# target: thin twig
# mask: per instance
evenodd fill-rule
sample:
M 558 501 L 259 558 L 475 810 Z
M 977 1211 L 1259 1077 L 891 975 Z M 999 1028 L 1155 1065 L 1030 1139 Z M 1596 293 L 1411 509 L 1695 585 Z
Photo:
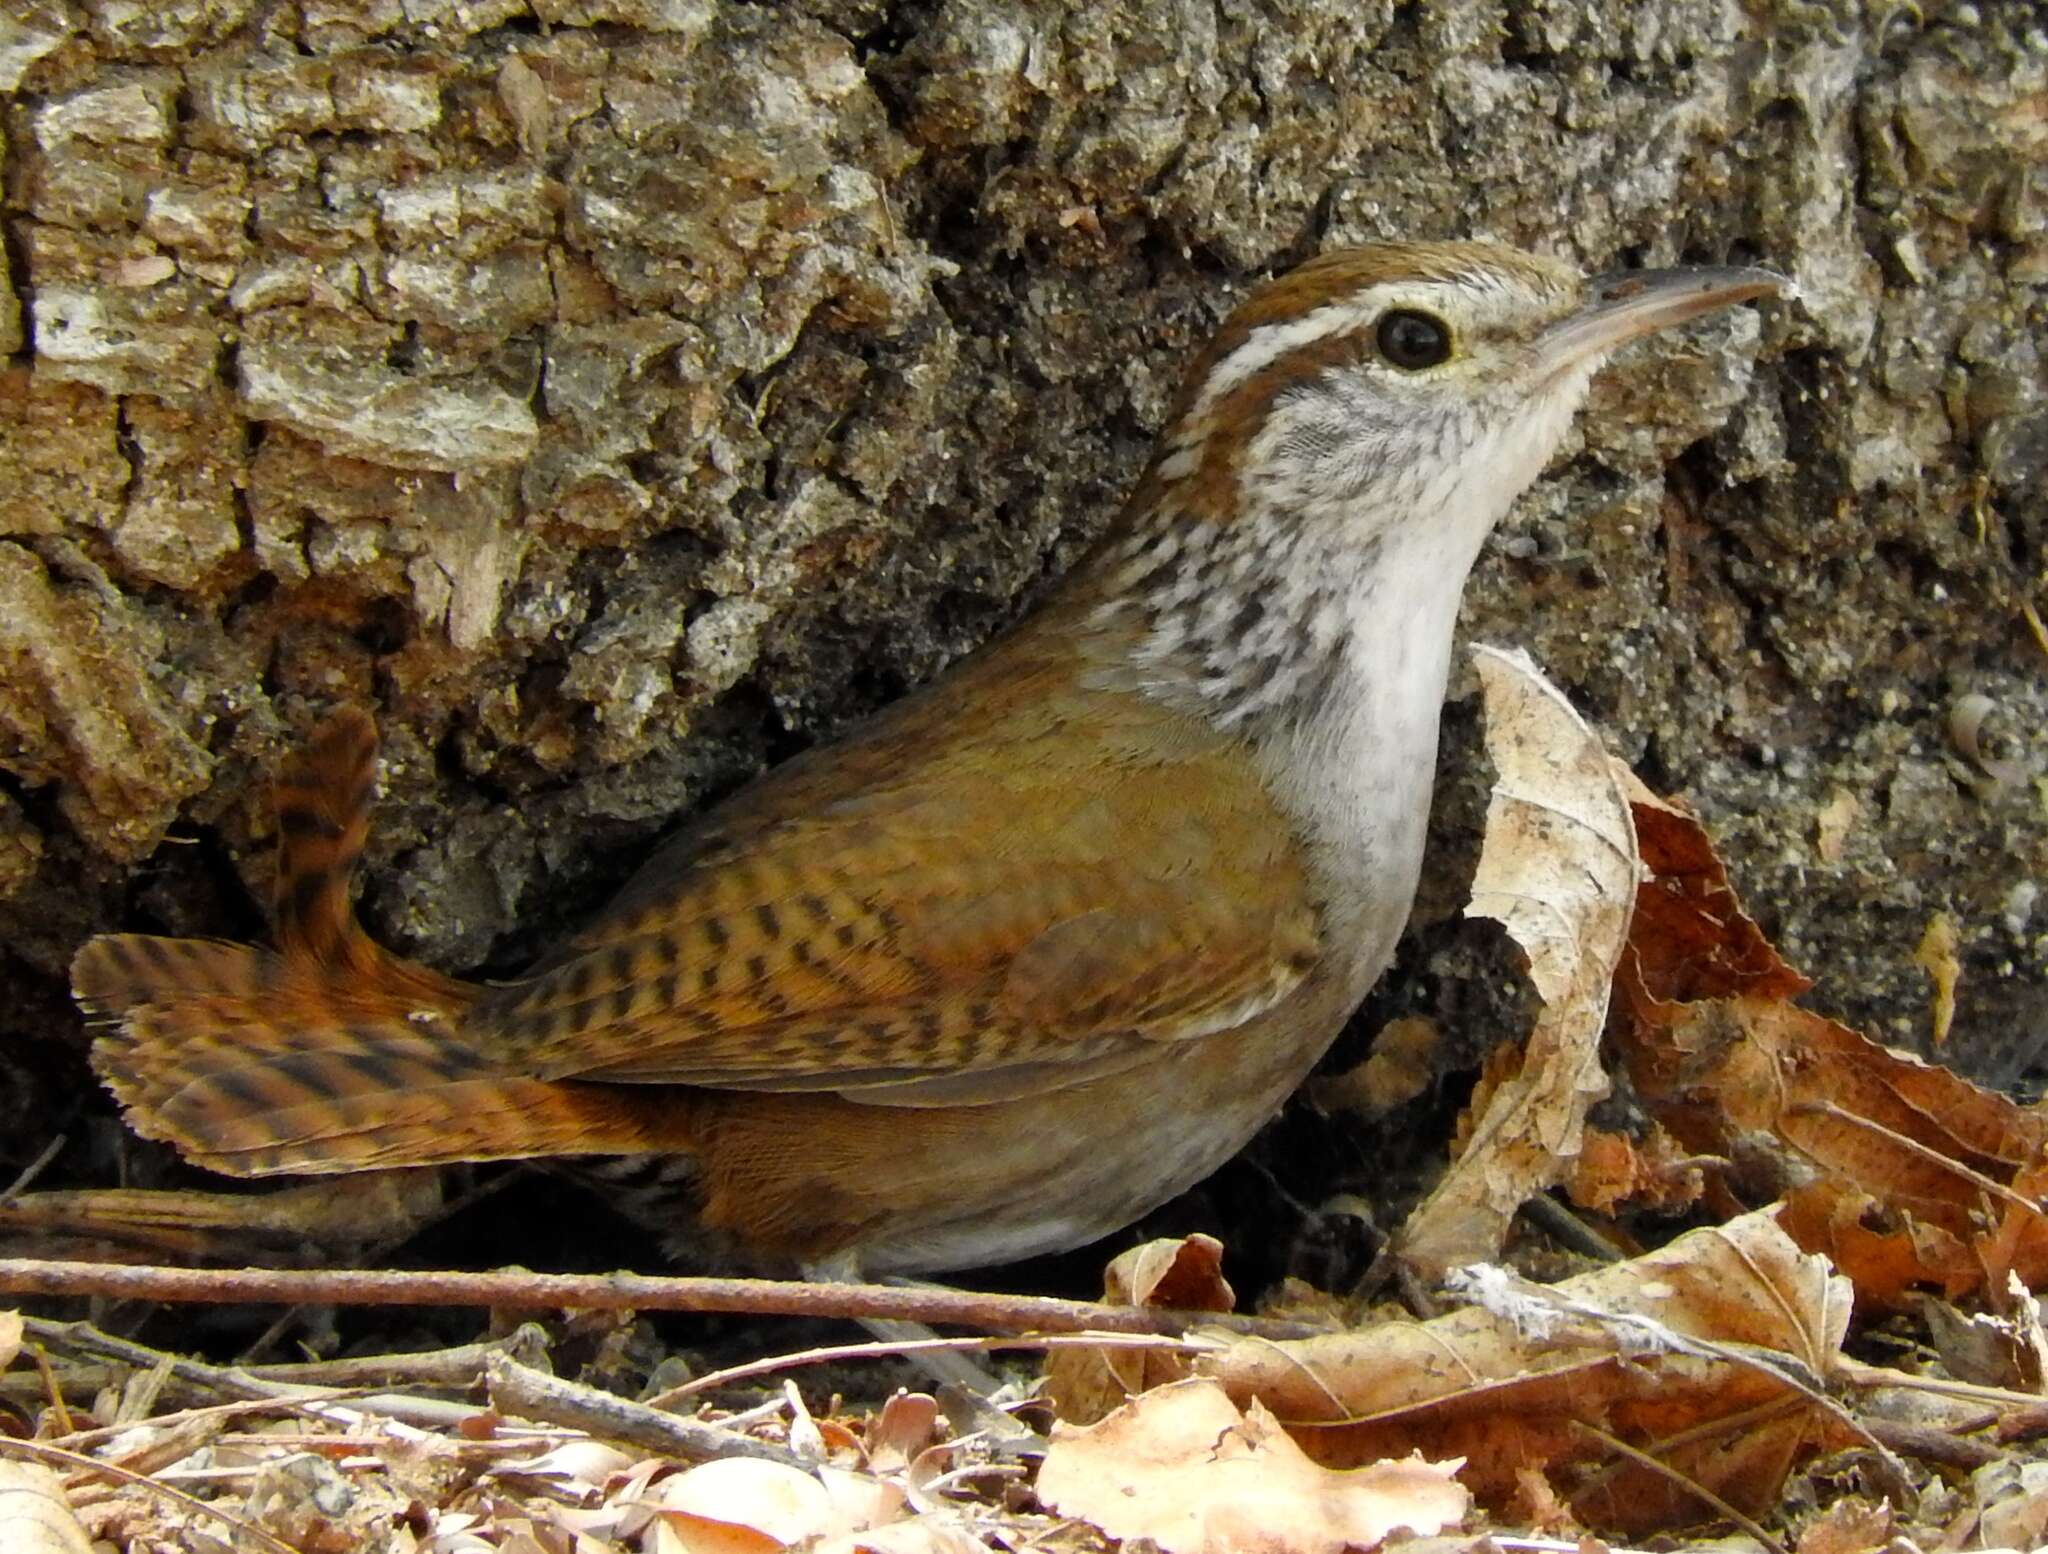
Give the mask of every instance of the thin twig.
M 2004 1408 L 2040 1407 L 2042 1399 L 2036 1394 L 1949 1378 L 1904 1372 L 1859 1361 L 1847 1356 L 1837 1355 L 1831 1360 L 1831 1372 L 1835 1379 L 1843 1383 L 1869 1389 L 1895 1388 L 1922 1392 Z
M 452 1199 L 443 1198 L 435 1210 L 407 1221 L 392 1234 L 353 1249 L 357 1261 L 373 1265 L 428 1228 L 441 1223 L 490 1198 L 526 1175 L 529 1162 L 513 1162 L 510 1169 L 498 1172 L 473 1185 Z M 237 1358 L 245 1365 L 253 1362 L 283 1336 L 302 1315 L 306 1307 L 296 1304 L 281 1311 L 273 1322 Z
M 598 1440 L 619 1442 L 653 1454 L 698 1461 L 737 1457 L 755 1458 L 801 1469 L 808 1465 L 789 1449 L 702 1421 L 679 1416 L 622 1397 L 548 1375 L 500 1354 L 485 1362 L 491 1404 L 502 1413 L 582 1430 Z
M 474 1413 L 476 1407 L 384 1388 L 414 1386 L 467 1390 L 483 1385 L 485 1360 L 506 1352 L 532 1357 L 545 1351 L 545 1334 L 537 1324 L 527 1324 L 502 1339 L 423 1353 L 354 1357 L 332 1361 L 224 1368 L 164 1353 L 133 1341 L 108 1335 L 84 1322 L 66 1323 L 27 1317 L 24 1331 L 55 1348 L 92 1355 L 129 1370 L 155 1371 L 200 1394 L 246 1400 L 275 1399 L 310 1402 L 349 1397 L 361 1411 L 442 1428 Z M 73 1378 L 65 1378 L 76 1390 L 93 1392 L 119 1377 L 110 1373 L 85 1389 Z
M 1071 1348 L 1134 1349 L 1183 1353 L 1199 1352 L 1208 1346 L 1154 1334 L 1069 1333 L 1025 1336 L 973 1337 L 878 1341 L 821 1347 L 758 1359 L 696 1377 L 645 1400 L 648 1407 L 668 1409 L 692 1397 L 761 1376 L 797 1368 L 840 1361 L 885 1358 L 912 1358 L 930 1352 L 991 1352 Z
M 4 1189 L 0 1189 L 0 1206 L 4 1206 L 26 1190 L 53 1163 L 67 1143 L 66 1134 L 58 1133 L 45 1147 Z
M 54 1372 L 44 1348 L 41 1344 L 29 1344 L 27 1349 L 50 1407 L 53 1420 L 60 1434 L 70 1434 L 75 1427 L 69 1410 L 63 1397 L 61 1385 Z
M 542 1274 L 518 1270 L 489 1272 L 261 1269 L 207 1270 L 40 1259 L 0 1259 L 0 1293 L 41 1296 L 94 1295 L 169 1302 L 480 1306 L 532 1310 L 565 1309 L 719 1312 L 858 1319 L 891 1318 L 966 1326 L 1003 1332 L 1093 1330 L 1178 1336 L 1196 1325 L 1277 1338 L 1307 1337 L 1319 1330 L 1307 1324 L 1212 1312 L 1182 1312 L 1047 1298 L 988 1294 L 937 1288 L 631 1274 L 589 1275 Z
M 1789 1554 L 1784 1545 L 1757 1522 L 1711 1490 L 1654 1456 L 1619 1439 L 1608 1432 L 1583 1421 L 1575 1421 L 1579 1429 L 1599 1440 L 1612 1451 L 1671 1483 L 1735 1524 L 1773 1554 Z
M 245 1367 L 246 1374 L 266 1382 L 298 1386 L 377 1387 L 415 1386 L 467 1388 L 479 1385 L 489 1358 L 502 1354 L 529 1364 L 547 1354 L 548 1336 L 540 1324 L 528 1322 L 501 1338 L 429 1351 L 345 1357 L 325 1361 L 285 1362 Z
M 251 1399 L 284 1396 L 292 1389 L 258 1380 L 244 1371 L 228 1369 L 172 1355 L 133 1341 L 106 1334 L 87 1322 L 61 1322 L 28 1316 L 24 1321 L 25 1332 L 42 1344 L 60 1351 L 90 1355 L 147 1372 L 168 1362 L 170 1376 L 196 1389 L 231 1398 Z
M 2003 1454 L 1998 1446 L 1986 1441 L 1971 1439 L 1940 1428 L 1903 1422 L 1873 1419 L 1864 1421 L 1864 1428 L 1890 1450 L 1925 1461 L 1973 1471 L 1999 1459 Z
M 219 1508 L 142 1474 L 44 1443 L 0 1436 L 0 1454 L 17 1453 L 47 1464 L 104 1477 L 142 1488 L 177 1503 L 185 1513 L 214 1519 L 238 1533 L 246 1535 L 278 1554 L 299 1554 L 294 1549 L 261 1527 L 225 1512 Z
M 2043 1210 L 2040 1203 L 1952 1157 L 1877 1121 L 1827 1101 L 1810 1101 L 1788 1108 L 1787 1115 L 1818 1115 L 1873 1133 L 1938 1168 L 1974 1186 L 1989 1196 L 2003 1200 L 2027 1214 L 2041 1218 Z
M 1582 1219 L 1567 1206 L 1546 1193 L 1538 1195 L 1524 1202 L 1518 1212 L 1532 1223 L 1572 1250 L 1605 1263 L 1626 1262 L 1630 1254 L 1599 1230 Z
M 317 1418 L 318 1405 L 355 1398 L 355 1392 L 338 1390 L 310 1391 L 303 1397 L 242 1400 L 181 1410 L 160 1416 L 150 1422 L 153 1428 L 174 1429 L 191 1420 L 214 1418 L 230 1419 L 246 1415 L 281 1412 L 302 1412 Z M 134 1428 L 130 1423 L 76 1431 L 52 1443 L 73 1451 L 87 1452 Z

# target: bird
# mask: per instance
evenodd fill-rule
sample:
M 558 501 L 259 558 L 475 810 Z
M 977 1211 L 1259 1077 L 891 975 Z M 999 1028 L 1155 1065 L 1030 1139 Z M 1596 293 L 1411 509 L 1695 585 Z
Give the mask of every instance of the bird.
M 86 942 L 72 963 L 72 991 L 98 1030 L 91 1059 L 136 1131 L 232 1177 L 331 1173 L 531 1158 L 567 1163 L 686 1261 L 772 1273 L 918 1275 L 1001 1264 L 1106 1238 L 1197 1182 L 1237 1152 L 1308 1075 L 1389 963 L 1416 896 L 1461 591 L 1484 540 L 1559 448 L 1600 364 L 1631 339 L 1786 288 L 1776 273 L 1737 265 L 1642 269 L 1589 279 L 1574 265 L 1490 242 L 1379 242 L 1330 250 L 1250 290 L 1196 358 L 1130 499 L 1087 554 L 1014 627 L 847 735 L 775 768 L 662 843 L 596 918 L 511 981 L 466 981 L 386 950 L 357 923 L 350 882 L 368 835 L 378 741 L 368 713 L 344 707 L 313 732 L 278 775 L 273 946 L 115 933 Z

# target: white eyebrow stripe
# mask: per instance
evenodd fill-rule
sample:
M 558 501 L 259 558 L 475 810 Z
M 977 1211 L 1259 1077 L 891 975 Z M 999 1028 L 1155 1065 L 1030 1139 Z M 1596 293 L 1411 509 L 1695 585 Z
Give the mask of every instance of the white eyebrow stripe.
M 1244 342 L 1212 368 L 1188 419 L 1196 419 L 1211 410 L 1221 398 L 1291 351 L 1322 338 L 1355 330 L 1371 320 L 1385 305 L 1384 293 L 1377 288 L 1372 292 L 1321 305 L 1296 319 L 1256 327 Z

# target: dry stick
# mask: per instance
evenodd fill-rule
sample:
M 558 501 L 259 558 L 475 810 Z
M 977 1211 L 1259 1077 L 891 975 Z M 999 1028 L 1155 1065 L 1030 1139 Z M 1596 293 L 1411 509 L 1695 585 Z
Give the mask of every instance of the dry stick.
M 1894 1421 L 1866 1420 L 1863 1427 L 1890 1450 L 1907 1456 L 1969 1471 L 1973 1471 L 1999 1459 L 2004 1453 L 1990 1442 L 1971 1439 L 1940 1428 Z
M 527 1162 L 515 1162 L 513 1169 L 500 1172 L 451 1199 L 442 1202 L 438 1210 L 407 1226 L 397 1233 L 358 1249 L 356 1256 L 360 1262 L 374 1263 L 424 1230 L 463 1212 L 494 1195 L 522 1177 Z M 239 1358 L 243 1364 L 251 1363 L 278 1341 L 301 1316 L 303 1307 L 294 1305 L 284 1309 L 258 1338 L 243 1350 Z
M 194 1514 L 219 1521 L 237 1533 L 250 1537 L 277 1554 L 299 1554 L 291 1547 L 261 1527 L 227 1513 L 216 1506 L 139 1473 L 43 1443 L 0 1436 L 0 1454 L 17 1453 L 47 1464 L 104 1477 L 141 1488 L 175 1502 L 188 1516 Z
M 0 1190 L 0 1206 L 4 1206 L 25 1191 L 55 1160 L 67 1143 L 67 1136 L 59 1132 L 48 1144 L 41 1153 L 20 1172 L 10 1184 Z
M 149 1422 L 154 1429 L 172 1431 L 193 1420 L 218 1419 L 229 1422 L 242 1416 L 278 1413 L 302 1413 L 312 1418 L 322 1418 L 318 1411 L 321 1405 L 354 1401 L 361 1393 L 348 1389 L 308 1390 L 305 1396 L 238 1400 L 232 1402 L 185 1409 L 158 1416 Z M 76 1452 L 87 1453 L 134 1429 L 133 1424 L 121 1424 L 76 1431 L 51 1443 Z
M 502 1413 L 583 1430 L 595 1439 L 621 1442 L 652 1454 L 697 1461 L 717 1458 L 748 1457 L 800 1468 L 808 1466 L 794 1451 L 712 1424 L 671 1414 L 600 1390 L 552 1377 L 503 1355 L 494 1355 L 484 1363 L 491 1405 Z
M 2043 619 L 2032 603 L 2023 597 L 2019 602 L 2019 608 L 2036 642 L 2045 654 L 2048 654 L 2048 625 L 2044 625 Z
M 277 1397 L 292 1389 L 260 1381 L 243 1372 L 170 1355 L 142 1344 L 104 1333 L 86 1322 L 60 1322 L 27 1316 L 24 1320 L 24 1331 L 44 1346 L 67 1352 L 92 1355 L 108 1361 L 146 1371 L 168 1362 L 170 1376 L 188 1386 L 226 1397 L 247 1399 Z
M 2039 1217 L 2042 1212 L 2041 1205 L 2010 1187 L 1932 1148 L 1873 1119 L 1850 1111 L 1830 1101 L 1803 1102 L 1787 1109 L 1790 1115 L 1819 1115 L 1873 1133 L 1944 1171 L 1974 1186 L 1991 1197 L 2003 1200 L 2025 1213 Z
M 1180 1312 L 1037 1297 L 995 1295 L 936 1288 L 629 1274 L 582 1275 L 494 1272 L 239 1269 L 204 1270 L 37 1259 L 0 1259 L 0 1293 L 43 1296 L 94 1295 L 172 1302 L 490 1306 L 511 1308 L 718 1312 L 864 1319 L 878 1316 L 1011 1332 L 1092 1330 L 1177 1336 L 1196 1325 L 1277 1338 L 1308 1337 L 1319 1330 L 1307 1324 L 1209 1312 Z
M 53 1420 L 61 1434 L 71 1434 L 75 1427 L 63 1395 L 61 1384 L 55 1374 L 43 1346 L 39 1344 L 30 1344 L 28 1351 L 50 1407 Z
M 1643 1451 L 1584 1421 L 1574 1421 L 1580 1430 L 1602 1442 L 1612 1451 L 1695 1497 L 1745 1532 L 1773 1554 L 1790 1554 L 1786 1547 L 1757 1522 L 1711 1490 L 1647 1452 Z
M 478 1385 L 489 1359 L 502 1355 L 528 1363 L 546 1356 L 549 1338 L 540 1324 L 528 1322 L 502 1338 L 423 1352 L 345 1357 L 323 1361 L 277 1363 L 246 1367 L 248 1374 L 263 1381 L 297 1386 L 352 1387 L 432 1386 L 465 1389 Z
M 305 1388 L 358 1389 L 402 1385 L 468 1388 L 478 1384 L 486 1358 L 503 1352 L 527 1360 L 546 1353 L 547 1335 L 537 1323 L 527 1323 L 498 1339 L 424 1352 L 346 1357 L 332 1360 L 248 1366 L 219 1367 L 169 1354 L 130 1340 L 113 1337 L 84 1322 L 64 1323 L 32 1317 L 24 1319 L 24 1332 L 54 1347 L 90 1354 L 144 1370 L 170 1359 L 173 1378 L 196 1388 L 246 1397 L 292 1396 Z
M 502 1339 L 420 1354 L 353 1357 L 340 1360 L 250 1368 L 223 1368 L 169 1355 L 130 1340 L 111 1337 L 84 1323 L 62 1323 L 27 1317 L 24 1330 L 56 1347 L 100 1356 L 121 1367 L 158 1372 L 190 1389 L 233 1398 L 317 1401 L 334 1398 L 350 1398 L 361 1411 L 441 1427 L 476 1411 L 472 1404 L 451 1404 L 387 1387 L 408 1385 L 467 1390 L 482 1384 L 484 1362 L 491 1355 L 508 1352 L 532 1357 L 545 1353 L 545 1332 L 536 1324 L 526 1324 Z
M 1084 1332 L 1013 1337 L 977 1337 L 879 1341 L 821 1347 L 756 1359 L 690 1379 L 645 1400 L 647 1406 L 667 1410 L 692 1397 L 758 1377 L 796 1368 L 840 1361 L 883 1358 L 911 1358 L 930 1352 L 968 1353 L 1073 1348 L 1132 1350 L 1178 1353 L 1202 1352 L 1209 1346 L 1157 1335 Z
M 1582 1220 L 1565 1205 L 1546 1193 L 1540 1193 L 1523 1203 L 1518 1213 L 1572 1250 L 1606 1263 L 1627 1262 L 1629 1254 L 1595 1227 Z

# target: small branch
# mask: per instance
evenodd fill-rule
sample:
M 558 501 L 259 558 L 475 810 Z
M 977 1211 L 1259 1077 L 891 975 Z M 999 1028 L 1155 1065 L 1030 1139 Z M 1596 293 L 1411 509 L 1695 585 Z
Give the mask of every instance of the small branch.
M 790 1450 L 713 1424 L 672 1414 L 590 1387 L 556 1378 L 500 1354 L 487 1358 L 485 1372 L 491 1405 L 502 1414 L 582 1430 L 596 1439 L 628 1445 L 651 1454 L 695 1461 L 745 1456 L 801 1468 L 809 1466 Z
M 138 1488 L 172 1502 L 188 1520 L 194 1517 L 218 1521 L 236 1534 L 254 1540 L 276 1554 L 298 1554 L 292 1548 L 262 1528 L 148 1476 L 40 1442 L 0 1437 L 0 1455 L 18 1454 L 53 1467 L 62 1467 L 78 1474 L 93 1475 Z
M 1603 1443 L 1610 1451 L 1633 1462 L 1646 1471 L 1702 1502 L 1720 1516 L 1730 1521 L 1772 1554 L 1789 1554 L 1788 1549 L 1757 1522 L 1704 1485 L 1670 1466 L 1651 1453 L 1641 1450 L 1598 1428 L 1582 1421 L 1574 1421 L 1580 1430 Z
M 245 1367 L 247 1374 L 263 1382 L 300 1386 L 348 1388 L 417 1386 L 468 1389 L 480 1384 L 488 1360 L 502 1355 L 528 1364 L 545 1356 L 548 1345 L 547 1333 L 537 1323 L 524 1323 L 515 1331 L 498 1339 L 423 1352 L 345 1357 L 324 1361 L 277 1363 Z
M 87 1355 L 145 1372 L 166 1365 L 168 1377 L 211 1395 L 243 1400 L 279 1397 L 295 1389 L 258 1381 L 243 1371 L 216 1366 L 168 1354 L 133 1341 L 109 1335 L 84 1322 L 60 1322 L 30 1317 L 24 1319 L 24 1331 L 45 1347 L 65 1353 Z
M 1830 1102 L 1817 1101 L 1804 1103 L 1788 1108 L 1787 1115 L 1816 1115 L 1870 1132 L 1932 1165 L 1974 1186 L 1990 1197 L 2002 1200 L 2032 1217 L 2042 1217 L 2042 1206 L 2033 1199 L 1945 1154 L 1879 1122 Z
M 519 1270 L 488 1272 L 259 1269 L 203 1270 L 37 1259 L 0 1259 L 0 1294 L 55 1296 L 93 1295 L 164 1302 L 475 1306 L 529 1310 L 586 1309 L 713 1312 L 859 1319 L 890 1318 L 1008 1332 L 1090 1330 L 1179 1336 L 1197 1325 L 1276 1339 L 1310 1336 L 1319 1330 L 1307 1324 L 1212 1312 L 1180 1312 L 1037 1297 L 995 1295 L 939 1288 L 693 1277 L 540 1274 Z
M 1863 1427 L 1888 1449 L 1899 1454 L 1972 1472 L 1998 1459 L 2002 1454 L 1997 1445 L 1955 1434 L 1943 1429 L 1894 1421 L 1865 1419 Z
M 55 1160 L 67 1143 L 67 1136 L 61 1133 L 51 1139 L 36 1158 L 32 1161 L 6 1186 L 0 1189 L 0 1206 L 4 1206 L 27 1190 Z
M 893 1358 L 913 1360 L 924 1354 L 936 1352 L 975 1353 L 1020 1350 L 1048 1351 L 1061 1348 L 1134 1349 L 1179 1353 L 1199 1352 L 1204 1346 L 1151 1334 L 1109 1334 L 1097 1332 L 1009 1337 L 977 1337 L 879 1341 L 821 1347 L 799 1352 L 768 1356 L 696 1377 L 646 1400 L 648 1406 L 668 1410 L 686 1399 L 745 1381 L 791 1369 L 850 1360 Z

